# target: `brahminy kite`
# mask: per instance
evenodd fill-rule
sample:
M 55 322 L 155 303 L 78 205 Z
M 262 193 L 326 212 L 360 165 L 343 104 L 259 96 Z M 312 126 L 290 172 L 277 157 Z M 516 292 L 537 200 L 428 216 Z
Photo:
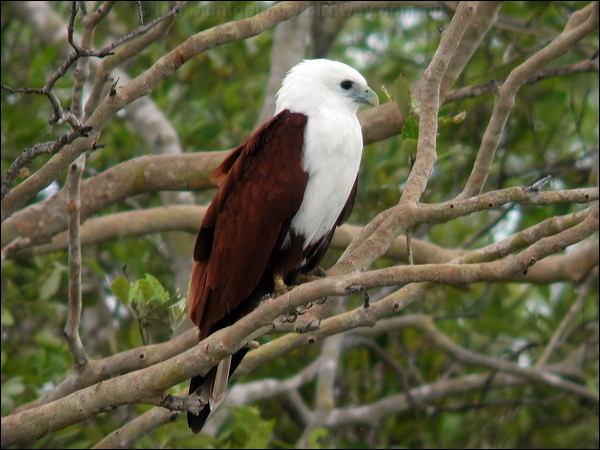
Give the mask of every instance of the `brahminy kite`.
M 222 162 L 211 178 L 220 187 L 204 216 L 194 249 L 194 260 L 188 296 L 190 318 L 199 329 L 199 341 L 216 331 L 230 325 L 253 310 L 261 299 L 293 281 L 297 275 L 308 273 L 318 265 L 330 244 L 335 228 L 346 221 L 353 207 L 363 146 L 361 128 L 356 114 L 360 104 L 379 105 L 379 99 L 358 71 L 342 63 L 324 59 L 302 61 L 288 72 L 277 95 L 275 115 Z M 248 350 L 242 349 L 209 371 L 206 375 L 192 377 L 189 392 L 198 394 L 208 403 L 198 416 L 188 412 L 188 425 L 194 433 L 199 432 L 215 404 L 222 399 L 229 378 Z

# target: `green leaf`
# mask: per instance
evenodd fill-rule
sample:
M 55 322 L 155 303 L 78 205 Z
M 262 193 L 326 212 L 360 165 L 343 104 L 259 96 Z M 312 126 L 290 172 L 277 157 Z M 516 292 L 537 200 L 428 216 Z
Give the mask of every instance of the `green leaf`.
M 413 139 L 418 140 L 419 133 L 418 120 L 415 115 L 411 114 L 406 119 L 405 124 L 402 130 L 401 134 L 403 139 Z
M 259 422 L 251 431 L 247 443 L 242 447 L 245 449 L 263 449 L 268 448 L 268 446 L 274 425 L 275 425 L 275 419 L 271 419 L 273 420 Z
M 257 408 L 249 406 L 234 407 L 229 409 L 236 420 L 230 429 L 225 431 L 220 437 L 222 439 L 230 439 L 229 443 L 231 448 L 256 449 L 263 449 L 268 447 L 273 428 L 275 424 L 275 419 L 266 421 L 261 418 Z
M 129 295 L 129 300 L 130 304 L 134 302 L 139 305 L 146 305 L 152 298 L 154 294 L 154 289 L 151 283 L 144 279 L 140 279 L 135 282 L 131 288 Z
M 156 278 L 151 275 L 147 273 L 145 282 L 146 281 L 151 288 L 153 292 L 152 297 L 148 300 L 155 300 L 161 303 L 167 302 L 169 299 L 169 295 L 160 282 Z
M 408 138 L 409 139 L 404 139 L 402 143 L 402 152 L 407 155 L 414 157 L 416 156 L 417 152 L 418 145 L 418 141 L 416 139 Z
M 60 286 L 60 281 L 62 269 L 55 267 L 51 272 L 49 276 L 44 281 L 40 287 L 40 291 L 39 300 L 45 301 L 49 299 L 56 294 Z
M 180 297 L 179 292 L 177 294 L 173 296 L 173 300 L 166 303 L 168 305 L 169 319 L 169 325 L 171 330 L 174 330 L 180 326 L 187 317 L 187 297 Z
M 326 436 L 328 434 L 328 430 L 325 428 L 316 428 L 309 433 L 308 440 L 308 444 L 309 448 L 314 449 L 319 449 L 326 448 L 318 442 L 321 438 Z
M 13 316 L 9 310 L 3 307 L 1 309 L 1 324 L 3 327 L 6 326 L 11 326 L 15 324 L 14 316 Z
M 10 378 L 9 378 L 2 383 L 2 394 L 12 397 L 19 395 L 24 392 L 25 388 L 23 384 L 23 380 L 21 376 L 15 376 Z
M 120 276 L 111 284 L 110 289 L 117 299 L 124 304 L 129 306 L 129 295 L 131 287 L 128 280 L 125 276 Z
M 409 116 L 411 109 L 411 102 L 412 102 L 410 90 L 410 84 L 407 79 L 403 73 L 401 73 L 394 82 L 392 89 L 390 93 L 392 97 L 397 105 L 404 118 L 406 118 Z
M 14 398 L 22 394 L 25 390 L 25 386 L 23 382 L 23 377 L 19 376 L 14 376 L 3 381 L 1 388 L 1 405 L 3 416 L 5 413 L 5 411 L 11 410 L 14 406 Z
M 454 125 L 462 123 L 465 119 L 466 117 L 466 113 L 467 112 L 463 111 L 462 112 L 452 117 L 439 117 L 438 122 L 441 125 Z

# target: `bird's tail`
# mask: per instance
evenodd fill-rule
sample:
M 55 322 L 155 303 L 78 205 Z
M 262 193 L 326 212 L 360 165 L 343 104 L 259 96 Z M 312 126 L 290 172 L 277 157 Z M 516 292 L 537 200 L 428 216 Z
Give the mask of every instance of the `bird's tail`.
M 192 432 L 196 433 L 200 432 L 211 411 L 211 406 L 208 402 L 203 408 L 198 415 L 188 412 L 187 417 L 188 425 Z M 190 379 L 189 395 L 200 389 L 201 390 L 197 393 L 202 396 L 202 388 L 207 380 L 211 378 L 211 373 L 217 369 L 214 368 L 204 376 L 196 376 Z
M 199 376 L 193 377 L 190 381 L 190 385 L 189 394 L 196 392 L 201 398 L 207 402 L 198 416 L 188 411 L 188 427 L 195 433 L 200 432 L 212 410 L 222 399 L 227 388 L 228 376 L 228 366 L 230 365 L 231 357 L 230 356 L 213 368 L 204 376 Z M 222 365 L 226 366 L 227 371 L 223 377 L 224 371 Z
M 187 417 L 189 428 L 195 433 L 200 432 L 214 407 L 222 400 L 226 391 L 229 379 L 249 349 L 245 348 L 240 350 L 233 355 L 226 358 L 213 368 L 204 376 L 198 376 L 191 378 L 190 383 L 189 394 L 196 393 L 202 397 L 207 403 L 198 415 L 188 412 Z

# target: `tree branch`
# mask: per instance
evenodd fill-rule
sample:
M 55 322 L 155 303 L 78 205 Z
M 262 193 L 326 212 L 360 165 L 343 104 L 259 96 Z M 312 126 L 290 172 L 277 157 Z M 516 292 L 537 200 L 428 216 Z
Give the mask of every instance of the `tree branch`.
M 527 79 L 525 84 L 534 84 L 547 79 L 578 73 L 595 72 L 599 72 L 599 62 L 597 57 L 591 59 L 587 59 L 576 63 L 548 68 L 538 70 Z M 504 84 L 505 80 L 493 80 L 484 84 L 468 86 L 448 92 L 444 97 L 442 103 L 443 105 L 469 98 L 474 98 L 483 95 L 493 93 L 495 89 Z
M 335 381 L 344 337 L 343 333 L 328 337 L 324 341 L 321 350 L 321 354 L 317 361 L 319 366 L 317 376 L 317 385 L 315 393 L 315 406 L 314 411 L 310 414 L 308 422 L 296 444 L 296 448 L 308 448 L 309 439 L 311 432 L 326 422 L 331 412 L 335 406 Z
M 553 335 L 550 341 L 542 354 L 536 363 L 536 366 L 540 366 L 545 365 L 552 353 L 556 349 L 560 343 L 559 341 L 572 320 L 580 311 L 583 306 L 585 301 L 589 294 L 593 283 L 598 278 L 598 267 L 597 267 L 589 273 L 584 281 L 579 288 L 579 292 L 576 298 Z
M 471 174 L 463 191 L 457 198 L 462 199 L 481 193 L 491 167 L 496 150 L 499 144 L 510 113 L 513 108 L 516 94 L 533 74 L 547 64 L 565 53 L 586 36 L 598 29 L 598 3 L 591 3 L 584 8 L 572 14 L 562 33 L 547 46 L 529 58 L 523 63 L 514 69 L 503 84 L 497 88 L 493 112 L 490 121 L 482 139 L 481 145 Z
M 68 310 L 67 321 L 64 330 L 64 335 L 73 359 L 74 367 L 78 373 L 88 363 L 88 356 L 81 341 L 79 331 L 82 306 L 81 281 L 81 266 L 82 262 L 81 255 L 80 226 L 80 192 L 79 188 L 82 174 L 85 168 L 85 155 L 81 155 L 71 166 L 67 184 L 69 192 L 68 196 L 69 200 L 66 207 L 68 216 L 69 254 L 69 277 Z
M 496 21 L 503 2 L 499 1 L 488 1 L 486 2 L 477 2 L 475 11 L 463 36 L 460 40 L 459 47 L 453 56 L 441 82 L 440 89 L 440 98 L 444 99 L 449 89 L 458 78 L 475 52 L 479 47 L 482 41 Z
M 384 269 L 384 272 L 402 268 L 400 278 L 392 279 L 388 273 L 377 271 L 365 274 L 356 274 L 316 281 L 299 286 L 281 297 L 264 300 L 255 310 L 232 325 L 211 335 L 197 346 L 175 357 L 151 367 L 121 376 L 84 389 L 47 405 L 2 418 L 2 446 L 29 442 L 68 425 L 79 422 L 97 413 L 123 404 L 140 403 L 160 405 L 164 398 L 166 389 L 197 374 L 205 373 L 227 355 L 234 353 L 256 329 L 272 328 L 273 321 L 282 315 L 310 301 L 329 295 L 345 295 L 349 286 L 379 286 L 391 283 L 406 282 L 410 275 L 423 276 L 415 272 L 416 266 Z M 549 238 L 544 238 L 509 260 L 485 264 L 460 266 L 444 265 L 439 272 L 428 274 L 428 278 L 438 283 L 454 268 L 464 269 L 447 281 L 453 284 L 457 282 L 470 283 L 483 279 L 488 280 L 499 279 L 524 270 L 540 259 L 580 240 L 598 229 L 598 209 L 597 204 L 592 213 L 580 224 Z M 372 325 L 382 318 L 394 314 L 404 306 L 420 297 L 423 291 L 431 288 L 433 283 L 411 284 L 400 291 L 402 295 L 391 295 L 367 308 L 361 308 L 324 321 L 322 328 L 303 337 L 305 343 L 353 328 Z M 551 376 L 533 374 L 541 381 L 596 401 L 598 396 L 572 383 L 562 382 Z M 370 274 L 380 272 L 377 280 L 369 279 Z M 35 420 L 36 417 L 45 417 L 45 421 Z
M 95 176 L 83 181 L 81 187 L 81 196 L 84 200 L 81 212 L 82 221 L 111 205 L 116 204 L 131 196 L 146 192 L 155 192 L 165 190 L 201 190 L 215 187 L 209 178 L 213 170 L 226 156 L 228 152 L 208 152 L 170 155 L 154 155 L 144 156 L 123 162 Z M 3 247 L 21 234 L 34 237 L 36 242 L 44 242 L 57 233 L 66 229 L 66 217 L 62 208 L 66 197 L 66 192 L 62 190 L 56 194 L 36 204 L 18 212 L 1 226 Z
M 114 95 L 110 95 L 103 100 L 84 125 L 92 128 L 89 137 L 77 140 L 67 146 L 30 177 L 12 190 L 1 202 L 1 217 L 2 223 L 37 193 L 46 187 L 59 176 L 62 171 L 82 153 L 93 148 L 93 143 L 98 141 L 100 134 L 114 115 L 121 109 L 135 100 L 150 93 L 158 84 L 171 75 L 182 65 L 195 56 L 211 48 L 257 35 L 279 23 L 299 14 L 310 6 L 310 2 L 289 2 L 277 4 L 252 17 L 220 25 L 194 35 L 157 61 L 151 68 L 145 71 L 130 83 L 115 90 Z
M 400 311 L 434 287 L 434 283 L 413 283 L 426 279 L 436 283 L 465 284 L 481 281 L 494 281 L 510 279 L 519 275 L 527 276 L 532 264 L 583 239 L 598 230 L 597 203 L 583 221 L 571 222 L 564 231 L 555 228 L 556 221 L 549 220 L 492 245 L 464 254 L 447 264 L 438 265 L 398 266 L 367 272 L 336 276 L 331 276 L 325 279 L 301 285 L 288 293 L 289 298 L 296 306 L 296 296 L 309 301 L 332 295 L 345 295 L 347 286 L 360 286 L 365 289 L 411 283 L 398 291 L 385 297 L 390 315 Z M 327 317 L 335 301 L 329 299 L 324 305 L 315 305 L 296 321 L 294 327 L 301 331 L 309 324 Z M 308 341 L 314 342 L 316 338 L 312 335 L 302 335 L 295 338 L 284 337 L 277 340 L 283 352 L 304 345 Z M 483 262 L 503 257 L 526 246 L 526 248 L 514 256 L 489 263 Z M 277 356 L 278 352 L 264 349 L 273 343 L 269 343 L 256 351 L 260 353 L 264 350 L 269 357 Z M 372 306 L 363 312 L 368 318 L 374 315 Z M 370 326 L 378 319 L 362 324 Z M 323 331 L 323 321 L 319 331 Z M 339 329 L 334 332 L 344 331 Z
M 150 367 L 160 362 L 164 361 L 185 351 L 197 344 L 197 333 L 196 329 L 191 329 L 179 336 L 163 343 L 144 346 L 118 353 L 105 358 L 96 360 L 90 359 L 81 371 L 69 376 L 64 380 L 53 390 L 43 395 L 34 401 L 20 406 L 11 412 L 14 414 L 46 404 L 65 397 L 81 389 L 118 376 L 144 368 Z
M 111 55 L 103 59 L 101 64 L 97 67 L 95 81 L 89 98 L 85 107 L 85 119 L 89 118 L 102 99 L 106 92 L 106 87 L 110 78 L 110 72 L 120 65 L 137 56 L 147 47 L 161 38 L 165 36 L 173 24 L 177 15 L 173 14 L 167 17 L 159 24 L 140 36 L 126 43 Z
M 474 12 L 474 5 L 469 2 L 461 2 L 457 11 L 450 24 L 443 34 L 440 44 L 430 64 L 422 76 L 425 81 L 422 92 L 421 112 L 417 156 L 399 203 L 400 210 L 392 212 L 377 229 L 377 232 L 366 238 L 361 242 L 353 245 L 354 250 L 350 253 L 345 254 L 332 269 L 333 273 L 347 273 L 361 268 L 355 266 L 351 260 L 364 260 L 366 266 L 383 254 L 402 230 L 406 230 L 409 226 L 403 226 L 401 217 L 408 217 L 417 209 L 415 206 L 426 186 L 428 177 L 433 169 L 437 157 L 436 153 L 437 119 L 439 107 L 440 84 L 445 71 L 459 44 L 462 35 L 467 27 L 469 19 Z M 373 237 L 378 233 L 377 240 Z

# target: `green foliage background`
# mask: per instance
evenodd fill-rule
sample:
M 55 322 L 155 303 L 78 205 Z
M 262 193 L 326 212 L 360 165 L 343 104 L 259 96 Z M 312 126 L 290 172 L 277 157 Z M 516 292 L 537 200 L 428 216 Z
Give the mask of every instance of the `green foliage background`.
M 493 447 L 598 448 L 598 406 L 544 386 L 523 385 L 451 397 L 389 417 L 380 424 L 315 430 L 310 440 L 316 448 L 414 448 Z M 598 74 L 584 73 L 546 79 L 524 87 L 519 93 L 485 190 L 526 185 L 552 174 L 549 190 L 597 186 L 598 152 Z M 160 247 L 164 244 L 160 235 L 102 243 L 84 249 L 84 317 L 81 337 L 91 358 L 100 358 L 148 343 L 167 341 L 181 315 L 175 302 L 179 299 L 174 274 Z M 186 152 L 234 148 L 249 135 L 261 108 L 268 78 L 273 34 L 272 30 L 256 37 L 207 51 L 184 65 L 150 94 L 152 99 L 176 129 Z M 25 259 L 2 260 L 2 416 L 53 388 L 73 371 L 71 357 L 63 338 L 67 292 L 66 251 Z M 435 325 L 456 343 L 486 355 L 527 364 L 537 359 L 578 294 L 577 282 L 562 282 L 549 285 L 477 283 L 465 291 L 451 286 L 434 289 L 401 314 L 421 313 L 441 318 Z M 361 71 L 384 103 L 386 96 L 381 86 L 392 87 L 400 73 L 410 85 L 421 77 L 439 43 L 439 29 L 446 27 L 452 15 L 441 9 L 415 8 L 354 14 L 346 21 L 327 57 L 349 63 Z M 587 2 L 506 2 L 500 10 L 507 23 L 522 23 L 526 30 L 496 27 L 488 35 L 455 85 L 466 86 L 505 78 L 512 69 L 547 41 L 540 36 L 561 33 L 569 13 L 585 6 Z M 233 419 L 214 437 L 191 435 L 181 418 L 137 441 L 136 448 L 292 448 L 304 428 L 280 397 L 254 405 L 233 410 Z M 493 105 L 492 95 L 485 95 L 442 106 L 438 142 L 438 161 L 421 201 L 428 203 L 440 202 L 457 196 L 468 177 Z M 414 231 L 415 236 L 445 248 L 478 248 L 549 217 L 566 214 L 587 205 L 565 205 L 545 207 L 511 205 L 441 224 L 423 225 Z M 365 147 L 355 210 L 348 222 L 362 226 L 382 211 L 396 204 L 410 170 L 410 149 L 403 141 L 417 136 L 408 126 L 402 134 Z M 64 59 L 58 52 L 59 44 L 49 45 L 13 14 L 9 2 L 2 2 L 2 83 L 12 87 L 40 87 Z M 26 147 L 57 137 L 56 127 L 47 124 L 51 111 L 45 96 L 2 93 L 2 173 Z M 399 376 L 367 346 L 357 345 L 344 351 L 338 377 L 338 407 L 368 403 L 398 393 Z M 471 373 L 484 373 L 483 368 L 458 366 L 415 331 L 405 330 L 378 335 L 373 341 L 405 368 L 415 365 L 424 382 Z M 262 2 L 221 2 L 229 14 L 202 14 L 204 6 L 196 3 L 178 17 L 167 36 L 124 67 L 133 78 L 194 33 L 265 8 Z M 104 413 L 35 442 L 32 448 L 88 448 L 122 424 L 151 408 L 139 404 Z M 106 170 L 120 162 L 148 153 L 141 137 L 129 126 L 127 114 L 118 114 L 101 135 L 106 147 L 89 156 L 86 177 Z M 150 309 L 142 326 L 130 304 L 117 302 L 109 287 L 122 275 L 132 284 L 148 275 L 163 287 L 162 300 L 174 303 L 168 307 Z M 557 362 L 598 332 L 598 272 L 591 290 L 554 357 Z M 267 364 L 239 381 L 244 382 L 271 377 L 284 379 L 292 376 L 320 354 L 318 346 L 300 350 Z M 137 2 L 120 2 L 97 30 L 95 42 L 101 43 L 136 27 Z M 101 212 L 105 214 L 161 205 L 159 195 L 145 194 Z M 597 35 L 560 59 L 559 64 L 572 64 L 588 57 L 598 49 Z M 598 390 L 597 340 L 593 358 L 585 360 L 580 370 L 590 389 Z M 71 102 L 72 74 L 60 79 L 56 91 L 65 107 Z M 299 391 L 309 407 L 314 405 L 315 386 L 312 382 Z M 165 9 L 164 2 L 146 3 L 149 21 Z M 68 19 L 70 3 L 52 1 L 52 9 Z M 65 184 L 65 177 L 32 200 L 31 205 Z M 195 193 L 199 204 L 207 204 L 215 191 Z M 49 159 L 42 155 L 28 167 L 33 174 Z M 334 248 L 323 263 L 328 268 L 342 252 Z M 393 262 L 383 257 L 375 265 L 382 268 Z M 464 120 L 444 120 L 463 113 Z M 494 226 L 471 239 L 490 223 Z M 357 297 L 348 306 L 361 304 Z

